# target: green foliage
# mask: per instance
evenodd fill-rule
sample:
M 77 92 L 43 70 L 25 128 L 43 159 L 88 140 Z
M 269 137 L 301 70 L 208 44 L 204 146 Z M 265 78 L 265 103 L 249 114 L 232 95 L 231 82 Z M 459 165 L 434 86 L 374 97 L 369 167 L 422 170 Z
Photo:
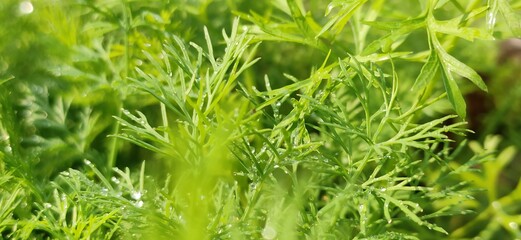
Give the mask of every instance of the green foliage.
M 476 45 L 493 46 L 493 39 L 520 35 L 520 1 L 404 1 L 360 0 L 322 2 L 301 0 L 253 1 L 229 0 L 181 1 L 154 1 L 92 0 L 23 2 L 8 0 L 0 3 L 0 38 L 0 105 L 0 230 L 2 238 L 23 239 L 427 239 L 474 237 L 488 239 L 519 238 L 521 188 L 519 182 L 504 190 L 499 188 L 501 176 L 521 145 L 510 139 L 501 147 L 497 136 L 467 144 L 467 103 L 464 95 L 473 89 L 497 93 L 497 85 L 489 85 L 471 63 L 483 56 L 464 53 Z M 506 107 L 493 116 L 480 137 L 496 132 L 497 117 Z M 491 67 L 509 74 L 511 65 Z M 514 90 L 503 103 L 520 98 Z M 519 135 L 519 128 L 506 137 Z
M 466 172 L 461 175 L 461 181 L 473 182 L 473 185 L 487 191 L 477 195 L 476 199 L 469 200 L 463 204 L 475 210 L 478 214 L 470 221 L 453 232 L 454 237 L 472 236 L 476 234 L 485 239 L 492 239 L 508 232 L 512 238 L 519 238 L 521 234 L 519 227 L 521 217 L 517 204 L 521 199 L 521 186 L 518 181 L 517 186 L 510 192 L 506 194 L 499 193 L 501 182 L 500 175 L 509 162 L 513 160 L 517 150 L 512 146 L 506 148 L 497 154 L 497 148 L 501 139 L 499 136 L 490 136 L 486 138 L 483 146 L 476 142 L 471 142 L 469 145 L 477 157 L 481 157 L 486 159 L 481 172 Z M 460 168 L 464 166 L 453 166 L 456 168 Z

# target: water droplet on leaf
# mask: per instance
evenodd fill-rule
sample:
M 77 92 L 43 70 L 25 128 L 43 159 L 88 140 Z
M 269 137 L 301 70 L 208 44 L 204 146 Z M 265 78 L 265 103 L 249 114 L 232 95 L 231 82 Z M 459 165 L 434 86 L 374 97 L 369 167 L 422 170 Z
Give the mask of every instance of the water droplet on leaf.
M 32 13 L 34 11 L 34 7 L 30 1 L 24 1 L 19 4 L 19 9 L 20 13 L 24 15 Z
M 518 230 L 519 226 L 516 222 L 509 222 L 509 224 L 508 224 L 511 229 L 514 230 Z
M 495 12 L 490 11 L 487 15 L 487 27 L 489 30 L 493 29 L 496 21 L 496 17 L 494 13 Z
M 111 177 L 111 181 L 117 184 L 120 184 L 119 178 L 118 180 L 116 177 Z
M 335 4 L 333 3 L 329 3 L 329 4 L 328 6 L 325 14 L 326 16 L 330 14 L 333 9 L 335 8 Z
M 365 207 L 363 204 L 360 204 L 358 208 L 360 210 L 358 211 L 363 211 Z
M 496 210 L 502 209 L 501 208 L 501 203 L 497 202 L 499 201 L 495 201 L 493 202 L 492 203 L 492 207 Z
M 135 202 L 134 206 L 139 207 L 137 208 L 141 208 L 144 204 L 144 202 L 140 200 L 136 202 Z
M 139 191 L 135 191 L 131 193 L 131 195 L 132 199 L 137 200 L 141 199 L 142 195 L 143 194 Z
M 268 225 L 266 225 L 262 232 L 262 237 L 265 239 L 269 239 L 267 240 L 274 239 L 277 235 L 277 231 L 272 227 Z
M 223 62 L 222 58 L 217 58 L 215 61 L 218 68 L 222 63 Z

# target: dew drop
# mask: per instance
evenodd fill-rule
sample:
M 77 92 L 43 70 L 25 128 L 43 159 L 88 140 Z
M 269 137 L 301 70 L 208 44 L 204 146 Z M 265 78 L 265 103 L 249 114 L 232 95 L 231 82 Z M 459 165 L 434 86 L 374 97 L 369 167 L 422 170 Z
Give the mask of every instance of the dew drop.
M 358 208 L 360 210 L 358 211 L 363 211 L 365 207 L 363 204 L 360 204 Z
M 133 191 L 131 194 L 131 198 L 135 200 L 137 200 L 141 199 L 142 195 L 143 194 L 139 191 Z
M 262 154 L 267 151 L 267 146 L 263 146 L 263 148 L 262 146 L 259 152 L 259 154 Z
M 136 202 L 135 201 L 134 206 L 135 206 L 139 208 L 141 208 L 144 204 L 145 203 L 141 200 L 140 200 Z
M 30 14 L 34 11 L 34 7 L 30 1 L 24 1 L 19 4 L 19 10 L 21 14 L 26 15 L 26 14 Z
M 89 166 L 93 166 L 92 162 L 86 159 L 85 158 L 84 163 Z
M 43 204 L 44 208 L 48 208 L 47 209 L 52 207 L 52 205 L 51 204 L 46 202 L 46 203 Z
M 387 222 L 389 224 L 393 223 L 392 222 L 392 219 L 388 219 Z
M 263 238 L 268 240 L 275 239 L 277 235 L 277 234 L 276 230 L 272 227 L 268 225 L 266 225 L 262 232 L 262 234 Z
M 381 193 L 382 192 L 386 192 L 384 191 L 388 190 L 384 187 L 380 188 Z
M 327 8 L 326 15 L 325 13 L 326 16 L 330 14 L 328 13 L 332 13 L 331 12 L 334 8 L 335 7 L 334 3 L 330 3 Z
M 111 176 L 111 181 L 115 183 L 116 184 L 120 184 L 120 180 L 113 176 L 112 178 Z
M 221 65 L 223 61 L 222 58 L 218 58 L 214 61 L 216 61 L 216 65 L 219 66 Z
M 509 222 L 509 224 L 508 224 L 511 229 L 514 230 L 518 230 L 519 226 L 516 222 Z
M 501 208 L 501 203 L 497 202 L 499 201 L 495 201 L 493 202 L 492 203 L 492 207 L 496 210 L 502 209 Z
M 178 218 L 179 222 L 183 224 L 187 223 L 186 222 L 183 216 L 181 214 Z
M 496 17 L 494 13 L 491 10 L 487 15 L 487 25 L 488 29 L 492 29 L 494 26 L 496 21 Z
M 106 196 L 108 193 L 108 189 L 106 188 L 102 188 L 101 190 L 101 194 L 104 196 Z

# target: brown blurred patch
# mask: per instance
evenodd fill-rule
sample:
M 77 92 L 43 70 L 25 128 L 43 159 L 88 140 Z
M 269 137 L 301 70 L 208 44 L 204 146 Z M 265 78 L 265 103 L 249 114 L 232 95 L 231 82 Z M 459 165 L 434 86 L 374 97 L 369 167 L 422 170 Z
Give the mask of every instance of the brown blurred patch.
M 508 61 L 519 61 L 520 64 L 521 62 L 521 39 L 520 39 L 514 38 L 516 39 L 510 39 L 503 41 L 500 45 L 500 52 L 498 58 L 498 64 L 502 64 Z
M 496 108 L 493 96 L 485 92 L 478 90 L 469 93 L 465 96 L 468 106 L 468 116 L 469 128 L 477 133 L 481 130 L 484 125 L 485 117 Z M 499 52 L 497 58 L 498 68 L 505 64 L 514 65 L 519 65 L 521 69 L 521 39 L 514 38 L 516 39 L 510 39 L 503 41 L 499 44 Z M 491 86 L 494 77 L 494 73 L 479 73 L 487 85 Z M 511 76 L 504 85 L 519 84 L 519 76 Z

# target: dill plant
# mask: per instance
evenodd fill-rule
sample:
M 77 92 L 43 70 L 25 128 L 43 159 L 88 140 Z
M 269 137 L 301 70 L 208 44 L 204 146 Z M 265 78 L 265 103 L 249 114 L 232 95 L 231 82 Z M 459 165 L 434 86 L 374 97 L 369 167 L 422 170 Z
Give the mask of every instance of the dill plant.
M 495 192 L 497 176 L 515 152 L 511 147 L 496 155 L 498 138 L 488 138 L 482 147 L 476 142 L 469 143 L 473 153 L 466 152 L 466 105 L 463 90 L 475 87 L 488 91 L 482 77 L 458 56 L 458 41 L 481 41 L 486 44 L 494 38 L 520 34 L 519 1 L 422 1 L 414 2 L 367 0 L 319 2 L 298 0 L 276 1 L 108 1 L 34 1 L 34 13 L 20 14 L 18 1 L 11 0 L 0 3 L 0 11 L 17 17 L 5 20 L 0 32 L 3 39 L 0 50 L 10 53 L 0 59 L 1 148 L 0 229 L 3 238 L 30 239 L 427 239 L 455 237 L 519 237 L 519 215 L 515 203 L 520 199 L 519 187 L 504 197 Z M 473 230 L 493 215 L 502 221 L 490 222 L 483 232 Z M 456 222 L 464 215 L 476 218 L 466 225 Z M 476 165 L 483 166 L 483 176 L 476 172 Z M 489 190 L 487 196 L 480 195 L 479 189 Z

